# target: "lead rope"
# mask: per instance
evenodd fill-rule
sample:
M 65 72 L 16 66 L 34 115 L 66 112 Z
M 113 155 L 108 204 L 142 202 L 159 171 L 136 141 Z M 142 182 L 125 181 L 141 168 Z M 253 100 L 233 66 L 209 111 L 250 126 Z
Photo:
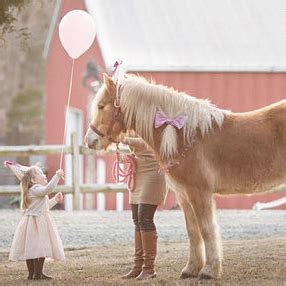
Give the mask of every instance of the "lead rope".
M 126 183 L 128 191 L 132 192 L 134 187 L 134 178 L 136 171 L 136 160 L 134 154 L 130 153 L 131 154 L 120 154 L 120 152 L 118 147 L 117 145 L 116 154 L 116 158 L 113 164 L 112 170 L 112 174 L 114 179 L 116 183 Z M 123 163 L 126 167 L 126 169 L 123 168 L 119 165 Z

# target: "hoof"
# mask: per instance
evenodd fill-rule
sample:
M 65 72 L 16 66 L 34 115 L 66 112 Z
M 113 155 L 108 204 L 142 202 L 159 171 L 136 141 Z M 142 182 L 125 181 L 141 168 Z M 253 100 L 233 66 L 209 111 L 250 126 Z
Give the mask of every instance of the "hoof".
M 221 268 L 219 267 L 214 267 L 210 265 L 206 265 L 201 271 L 199 274 L 199 280 L 205 280 L 214 279 L 214 280 L 219 278 L 221 274 Z
M 194 269 L 193 267 L 185 267 L 182 271 L 180 277 L 180 279 L 182 279 L 195 278 L 199 276 L 199 270 L 198 268 Z
M 191 278 L 195 278 L 199 275 L 195 275 L 193 274 L 184 272 L 182 273 L 181 274 L 179 279 L 186 279 Z
M 199 280 L 206 280 L 213 279 L 213 277 L 207 274 L 202 273 L 201 275 L 200 273 Z
M 186 273 L 181 273 L 179 280 L 180 279 L 187 279 L 192 277 L 190 274 Z

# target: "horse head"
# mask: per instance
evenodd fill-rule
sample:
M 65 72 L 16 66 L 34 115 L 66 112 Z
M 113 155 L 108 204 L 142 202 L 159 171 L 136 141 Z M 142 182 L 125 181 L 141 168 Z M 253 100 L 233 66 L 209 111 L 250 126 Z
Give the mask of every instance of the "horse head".
M 94 98 L 91 107 L 91 122 L 85 136 L 84 140 L 86 145 L 91 149 L 99 150 L 107 148 L 111 143 L 116 142 L 116 138 L 125 128 L 123 121 L 123 117 L 119 103 L 119 99 L 118 96 L 119 92 L 119 88 L 112 78 L 106 74 L 103 74 L 104 82 Z

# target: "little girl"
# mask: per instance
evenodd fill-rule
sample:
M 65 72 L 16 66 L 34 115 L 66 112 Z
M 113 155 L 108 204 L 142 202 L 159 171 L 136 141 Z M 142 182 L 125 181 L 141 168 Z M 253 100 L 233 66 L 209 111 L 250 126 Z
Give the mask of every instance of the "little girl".
M 64 177 L 64 170 L 58 170 L 48 184 L 46 176 L 41 169 L 37 166 L 26 167 L 21 165 L 10 162 L 6 162 L 6 166 L 10 168 L 20 181 L 21 193 L 21 207 L 24 211 L 23 216 L 16 230 L 13 240 L 10 252 L 9 259 L 13 261 L 25 260 L 29 272 L 28 279 L 49 279 L 53 278 L 42 273 L 43 265 L 46 257 L 50 257 L 56 260 L 64 260 L 65 258 L 62 242 L 59 235 L 54 221 L 49 210 L 63 199 L 63 195 L 59 192 L 50 200 L 48 196 L 56 187 L 60 179 Z

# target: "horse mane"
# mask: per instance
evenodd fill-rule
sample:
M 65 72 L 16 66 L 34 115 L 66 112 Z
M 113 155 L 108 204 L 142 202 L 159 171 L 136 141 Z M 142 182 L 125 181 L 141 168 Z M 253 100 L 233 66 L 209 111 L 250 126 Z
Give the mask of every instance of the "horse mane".
M 201 132 L 202 136 L 206 135 L 213 127 L 212 123 L 213 121 L 221 128 L 227 111 L 218 108 L 206 99 L 200 99 L 190 96 L 183 92 L 179 92 L 171 88 L 166 87 L 162 85 L 157 85 L 141 77 L 129 75 L 121 80 L 121 108 L 125 117 L 124 119 L 127 129 L 131 129 L 134 125 L 136 130 L 152 147 L 154 143 L 153 133 L 155 113 L 158 110 L 162 112 L 167 116 L 171 118 L 184 114 L 188 116 L 187 123 L 183 129 L 184 144 L 191 144 L 195 135 L 197 130 Z M 169 125 L 165 129 L 162 137 L 161 148 L 161 155 L 167 158 L 173 157 L 177 151 L 177 132 L 173 126 Z

